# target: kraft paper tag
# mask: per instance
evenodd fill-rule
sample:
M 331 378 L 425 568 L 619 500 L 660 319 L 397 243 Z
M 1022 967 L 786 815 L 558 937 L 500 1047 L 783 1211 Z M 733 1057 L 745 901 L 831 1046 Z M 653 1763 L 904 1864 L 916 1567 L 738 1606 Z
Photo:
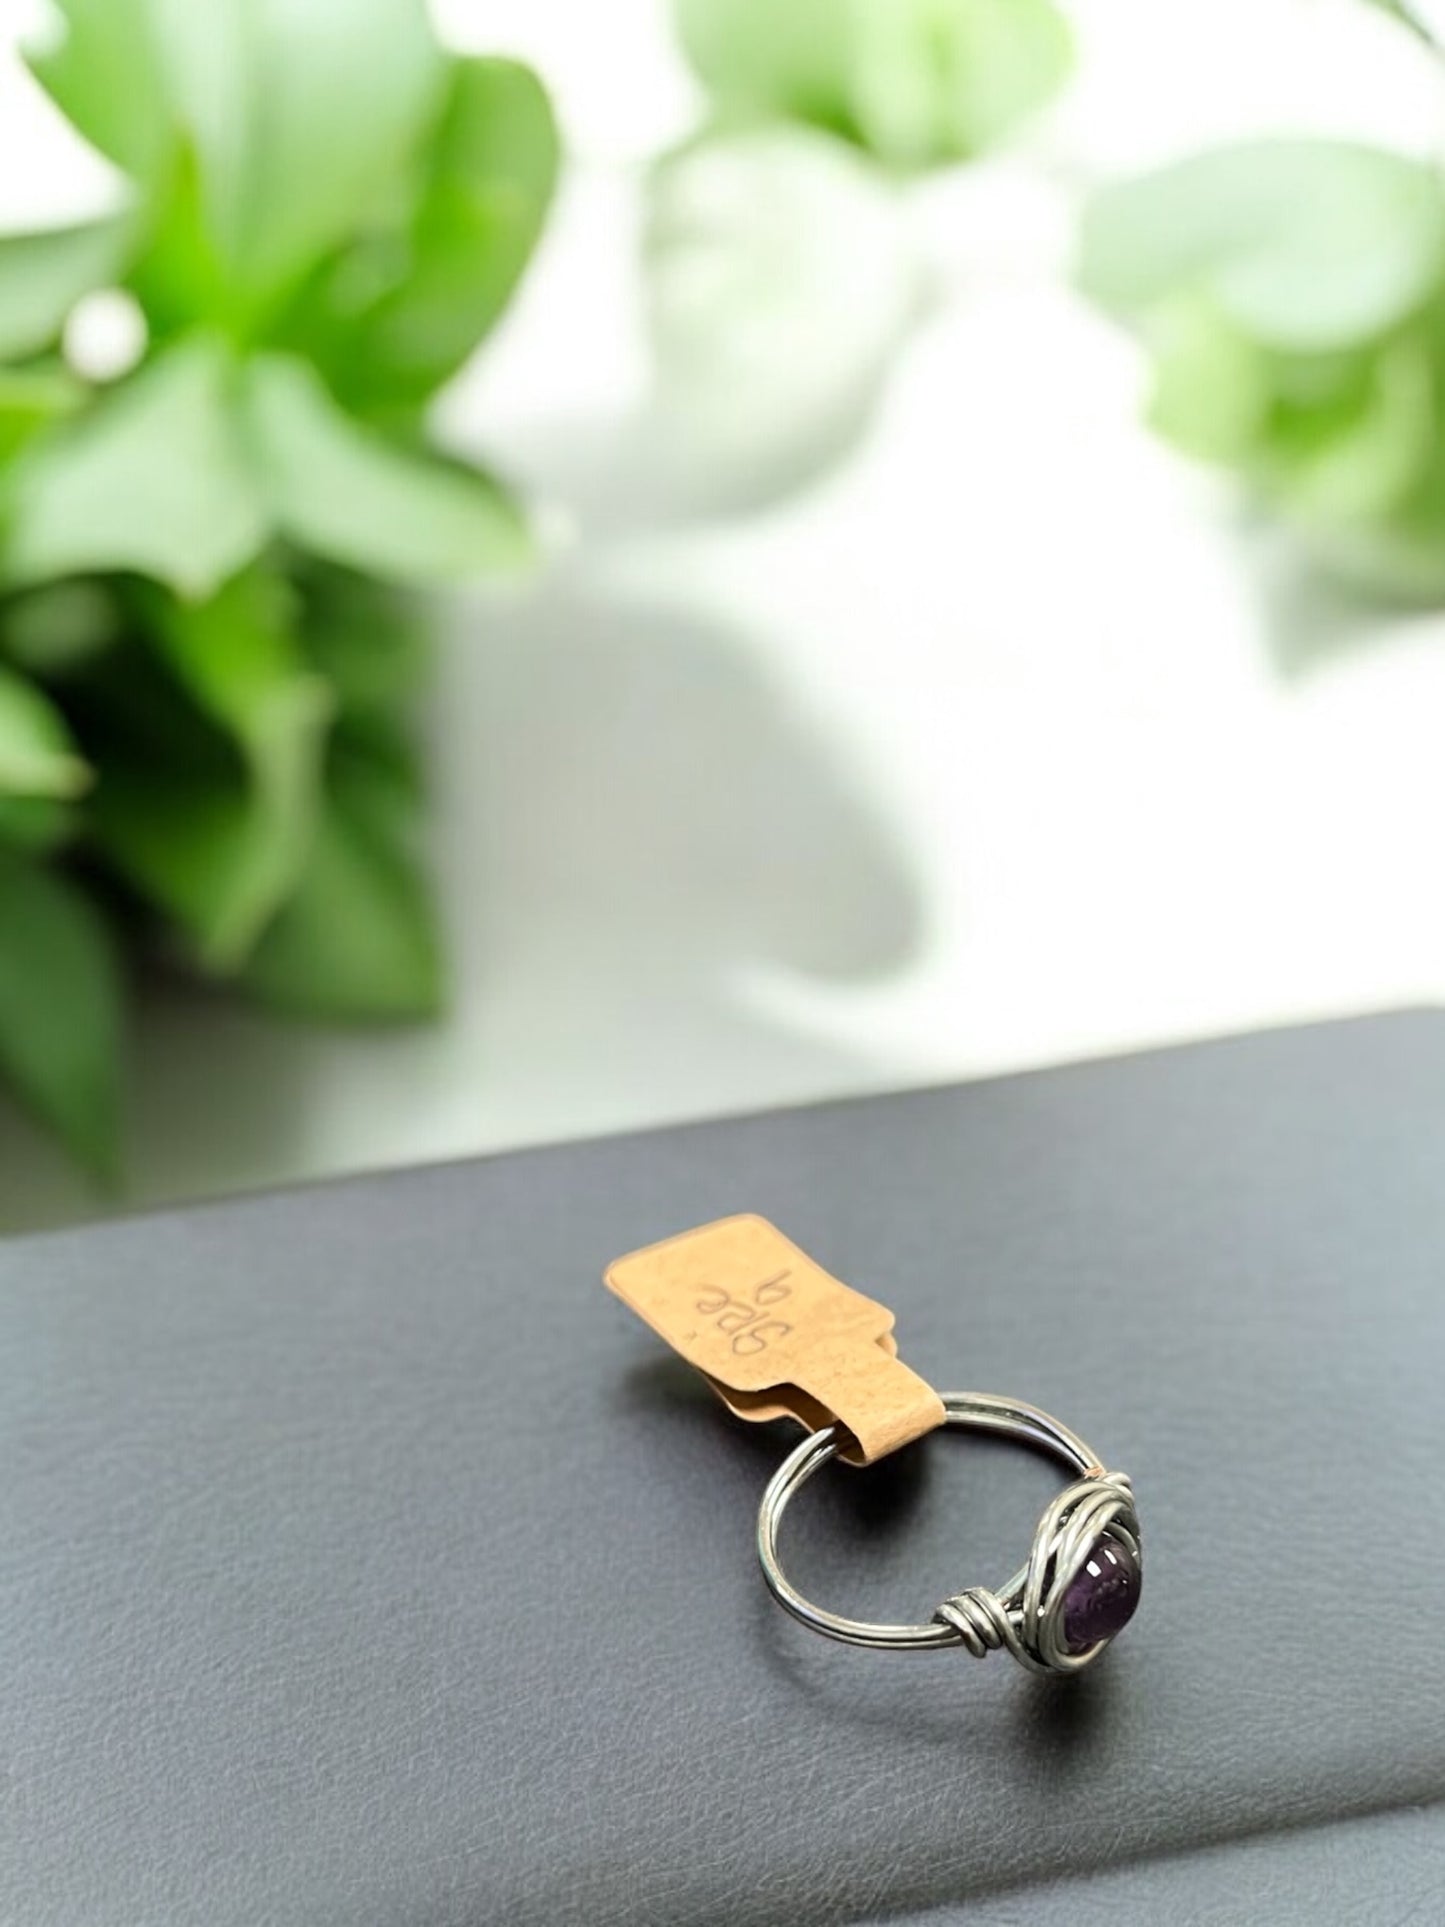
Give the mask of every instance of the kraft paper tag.
M 750 1421 L 792 1417 L 811 1430 L 836 1421 L 852 1437 L 840 1455 L 852 1463 L 869 1463 L 944 1423 L 939 1395 L 897 1358 L 890 1310 L 835 1279 L 761 1216 L 746 1214 L 717 1221 L 617 1259 L 604 1273 L 607 1285 L 704 1376 L 731 1410 Z

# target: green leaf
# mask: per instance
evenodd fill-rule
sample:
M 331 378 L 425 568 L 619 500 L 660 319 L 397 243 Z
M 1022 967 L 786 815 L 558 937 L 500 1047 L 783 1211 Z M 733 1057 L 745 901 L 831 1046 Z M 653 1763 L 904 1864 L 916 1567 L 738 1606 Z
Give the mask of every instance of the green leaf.
M 86 396 L 86 390 L 60 367 L 34 365 L 23 368 L 0 368 L 0 465 L 10 460 L 47 428 L 78 410 Z
M 433 112 L 444 64 L 423 0 L 228 0 L 245 64 L 245 135 L 216 170 L 218 205 L 234 210 L 219 231 L 234 230 L 234 253 L 245 281 L 266 292 L 293 280 L 348 232 L 401 165 Z M 197 43 L 208 43 L 214 7 L 193 10 Z
M 121 614 L 116 597 L 108 586 L 81 578 L 46 585 L 7 599 L 0 607 L 0 651 L 21 669 L 42 677 L 67 674 L 118 642 L 121 630 Z
M 230 738 L 241 755 L 242 775 L 164 771 L 142 753 L 129 767 L 110 759 L 96 801 L 96 832 L 104 848 L 132 882 L 188 931 L 206 968 L 222 975 L 237 968 L 296 884 L 309 853 L 319 799 L 321 757 L 333 701 L 324 680 L 307 670 L 292 633 L 294 611 L 286 585 L 256 570 L 233 580 L 203 604 L 183 604 L 157 594 L 152 600 L 147 637 L 196 707 Z
M 108 158 L 137 178 L 146 179 L 164 159 L 171 131 L 170 101 L 155 11 L 147 0 L 54 0 L 64 31 L 52 43 L 28 53 L 31 69 L 78 131 Z
M 106 929 L 77 889 L 62 877 L 0 846 L 0 1071 L 23 1101 L 92 1171 L 113 1175 L 117 1159 L 120 1002 L 115 963 Z
M 231 273 L 240 305 L 254 308 L 294 281 L 351 228 L 412 149 L 434 106 L 443 61 L 422 0 L 112 0 L 60 0 L 69 31 L 57 49 L 32 62 L 41 80 L 83 133 L 127 170 L 150 182 L 172 166 L 182 145 L 194 152 L 207 232 Z
M 243 979 L 266 1002 L 299 1015 L 357 1021 L 397 1021 L 435 1016 L 443 1001 L 440 944 L 431 892 L 414 850 L 414 797 L 389 768 L 363 755 L 338 750 L 329 787 L 329 799 L 300 889 L 259 945 Z
M 62 229 L 0 236 L 0 360 L 14 361 L 55 345 L 71 309 L 86 294 L 111 282 L 120 270 L 126 243 L 126 225 L 118 220 L 106 220 Z
M 407 850 L 419 845 L 427 792 L 425 762 L 414 726 L 408 718 L 389 708 L 359 708 L 342 714 L 336 727 L 332 765 L 332 783 L 343 782 L 359 770 L 364 781 L 351 784 L 352 806 L 375 819 L 379 832 Z
M 200 159 L 190 138 L 182 138 L 164 175 L 149 192 L 144 243 L 129 265 L 125 283 L 144 313 L 150 340 L 158 349 L 199 328 L 230 334 L 233 339 L 244 340 L 248 332 L 248 300 L 235 285 L 233 270 L 210 229 Z
M 1348 522 L 1305 519 L 1301 524 L 1302 539 L 1313 549 L 1321 567 L 1367 593 L 1413 604 L 1438 604 L 1445 596 L 1445 454 L 1437 438 L 1432 445 L 1430 462 L 1407 499 L 1386 518 L 1363 518 Z
M 68 800 L 80 795 L 89 785 L 92 773 L 76 749 L 61 714 L 39 688 L 12 671 L 0 665 L 0 792 L 11 796 Z
M 556 181 L 559 142 L 547 96 L 530 69 L 500 58 L 454 61 L 440 117 L 423 154 L 420 187 L 401 219 L 377 225 L 333 261 L 305 297 L 291 324 L 294 339 L 319 359 L 336 391 L 355 406 L 378 412 L 416 409 L 462 366 L 509 302 L 538 240 Z
M 968 158 L 992 146 L 1051 97 L 1071 69 L 1072 43 L 1067 26 L 1051 0 L 864 0 L 855 0 L 857 45 L 853 78 L 854 111 L 863 144 L 890 165 L 915 168 Z
M 726 117 L 796 119 L 846 137 L 894 167 L 919 168 L 966 158 L 991 145 L 1054 92 L 1071 64 L 1072 48 L 1067 26 L 1052 0 L 675 0 L 679 28 L 687 55 Z
M 859 137 L 852 101 L 851 68 L 854 53 L 852 0 L 674 0 L 674 13 L 683 51 L 725 115 L 743 118 L 780 116 L 800 120 L 855 140 Z
M 235 767 L 205 777 L 186 765 L 139 758 L 122 742 L 100 757 L 100 777 L 89 813 L 89 828 L 98 853 L 126 886 L 177 930 L 181 953 L 215 975 L 232 974 L 244 958 L 243 938 L 258 866 L 252 791 L 244 771 Z
M 16 797 L 0 794 L 0 845 L 39 854 L 54 850 L 68 840 L 75 828 L 75 812 L 64 805 L 44 798 Z
M 1240 461 L 1252 453 L 1266 425 L 1273 397 L 1270 356 L 1224 317 L 1207 299 L 1189 294 L 1165 303 L 1149 321 L 1147 339 L 1155 357 L 1154 388 L 1149 407 L 1150 425 L 1185 451 L 1208 461 Z
M 1428 469 L 1436 448 L 1433 383 L 1428 345 L 1407 336 L 1377 354 L 1353 358 L 1337 376 L 1331 393 L 1290 395 L 1308 369 L 1279 370 L 1273 415 L 1255 463 L 1260 478 L 1296 518 L 1329 527 L 1382 519 L 1402 504 Z
M 158 616 L 143 595 L 130 611 L 131 634 L 116 648 L 85 665 L 67 684 L 67 711 L 99 774 L 87 804 L 87 827 L 94 854 L 128 890 L 174 926 L 183 955 L 196 959 L 219 928 L 224 937 L 235 898 L 234 879 L 250 874 L 254 797 L 250 771 L 238 743 L 181 687 L 152 628 Z
M 530 558 L 525 527 L 511 502 L 493 482 L 473 470 L 423 455 L 402 452 L 382 437 L 360 427 L 336 405 L 315 373 L 297 358 L 259 357 L 248 370 L 247 409 L 251 438 L 278 528 L 298 544 L 325 558 L 396 581 L 455 580 L 487 571 L 514 569 Z
M 1260 141 L 1193 157 L 1140 179 L 1103 190 L 1086 213 L 1079 275 L 1085 290 L 1104 305 L 1130 316 L 1142 316 L 1178 293 L 1204 293 L 1231 323 L 1270 347 L 1316 352 L 1347 348 L 1375 339 L 1424 307 L 1445 279 L 1445 183 L 1435 168 L 1347 142 Z
M 73 421 L 26 452 L 11 470 L 11 517 L 0 563 L 12 583 L 28 584 L 75 573 L 126 571 L 152 576 L 184 596 L 203 597 L 255 556 L 269 532 L 265 509 L 240 441 L 230 400 L 233 365 L 220 345 L 200 338 L 177 345 Z
M 304 611 L 301 628 L 307 658 L 333 689 L 343 718 L 359 713 L 390 716 L 414 697 L 426 676 L 431 660 L 431 628 L 426 608 L 413 592 L 400 591 L 351 571 L 320 567 L 309 569 L 303 579 Z
M 210 880 L 208 913 L 199 925 L 203 958 L 212 968 L 227 969 L 245 955 L 293 888 L 306 858 L 318 805 L 321 759 L 334 699 L 325 680 L 309 671 L 294 638 L 294 601 L 285 583 L 255 571 L 236 578 L 204 605 L 166 602 L 158 613 L 153 639 L 194 701 L 235 739 L 248 768 L 250 790 L 244 835 L 229 870 L 216 869 Z

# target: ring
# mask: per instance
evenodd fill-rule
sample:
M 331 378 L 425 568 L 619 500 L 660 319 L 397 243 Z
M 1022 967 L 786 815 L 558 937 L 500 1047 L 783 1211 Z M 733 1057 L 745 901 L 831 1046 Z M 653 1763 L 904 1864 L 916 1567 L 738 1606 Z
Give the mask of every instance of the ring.
M 945 1424 L 1010 1436 L 1041 1448 L 1064 1462 L 1077 1477 L 1042 1514 L 1027 1563 L 999 1590 L 972 1587 L 944 1601 L 927 1624 L 878 1624 L 846 1618 L 811 1604 L 787 1579 L 778 1560 L 777 1535 L 782 1514 L 792 1495 L 848 1442 L 837 1426 L 825 1427 L 806 1438 L 779 1467 L 765 1490 L 758 1515 L 757 1550 L 766 1582 L 779 1605 L 811 1629 L 846 1644 L 904 1650 L 935 1649 L 961 1645 L 976 1657 L 1005 1648 L 1031 1673 L 1074 1674 L 1093 1662 L 1134 1614 L 1140 1596 L 1142 1569 L 1139 1524 L 1129 1477 L 1108 1470 L 1076 1434 L 1042 1411 L 1021 1401 L 977 1393 L 944 1394 Z

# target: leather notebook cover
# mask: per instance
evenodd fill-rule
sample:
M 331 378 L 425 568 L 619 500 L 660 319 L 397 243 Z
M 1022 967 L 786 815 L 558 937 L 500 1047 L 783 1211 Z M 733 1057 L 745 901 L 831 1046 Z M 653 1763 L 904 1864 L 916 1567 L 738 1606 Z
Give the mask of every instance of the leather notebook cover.
M 1391 1919 L 1439 1894 L 1442 1829 L 1423 1808 L 1445 1792 L 1445 1019 L 1428 1013 L 1307 1028 L 1007 1079 L 394 1174 L 0 1244 L 0 1629 L 5 1711 L 0 1803 L 0 1917 L 35 1927 L 660 1924 L 670 1927 L 807 1927 L 882 1920 Z M 765 1594 L 750 1543 L 761 1485 L 796 1433 L 737 1422 L 599 1282 L 606 1261 L 667 1234 L 745 1208 L 766 1214 L 834 1274 L 893 1308 L 904 1357 L 940 1388 L 1012 1392 L 1053 1411 L 1135 1481 L 1147 1547 L 1143 1605 L 1114 1648 L 1079 1682 L 1034 1681 L 1000 1655 L 868 1653 L 830 1644 L 787 1619 Z M 784 1551 L 810 1596 L 858 1616 L 912 1620 L 967 1583 L 1000 1583 L 1022 1559 L 1057 1470 L 1022 1449 L 946 1433 L 862 1471 L 830 1466 L 789 1511 Z

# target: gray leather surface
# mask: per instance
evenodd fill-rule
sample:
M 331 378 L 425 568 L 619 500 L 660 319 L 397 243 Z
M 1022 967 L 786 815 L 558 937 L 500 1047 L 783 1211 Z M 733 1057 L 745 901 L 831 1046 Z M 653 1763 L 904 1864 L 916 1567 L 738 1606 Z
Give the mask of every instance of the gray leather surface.
M 1434 1927 L 1445 1915 L 1445 1807 L 1433 1806 L 1243 1840 L 991 1895 L 981 1900 L 893 1919 L 888 1927 L 1117 1927 L 1120 1922 L 1146 1922 L 1151 1927 L 1322 1927 L 1322 1923 L 1369 1927 Z
M 1168 1863 L 1221 1867 L 1228 1843 L 1329 1840 L 1331 1826 L 1445 1798 L 1445 1016 L 1426 1014 L 1307 1029 L 978 1085 L 508 1157 L 0 1244 L 0 1638 L 6 1702 L 0 1900 L 25 1927 L 491 1922 L 813 1927 L 924 1915 L 1025 1921 L 1066 1875 L 1124 1882 L 1108 1918 L 1192 1919 L 1141 1898 Z M 1141 1614 L 1097 1670 L 1074 1685 L 1033 1682 L 1000 1656 L 866 1654 L 828 1644 L 787 1620 L 765 1596 L 749 1546 L 758 1489 L 791 1434 L 733 1422 L 597 1280 L 604 1260 L 657 1236 L 741 1207 L 764 1211 L 835 1272 L 896 1308 L 904 1357 L 942 1385 L 1014 1391 L 1059 1414 L 1137 1482 L 1149 1556 Z M 784 1550 L 813 1593 L 844 1610 L 923 1617 L 946 1592 L 1016 1565 L 1055 1474 L 1025 1452 L 947 1435 L 866 1474 L 834 1469 L 801 1499 Z M 1419 1896 L 1404 1884 L 1346 1920 L 1399 1919 Z

